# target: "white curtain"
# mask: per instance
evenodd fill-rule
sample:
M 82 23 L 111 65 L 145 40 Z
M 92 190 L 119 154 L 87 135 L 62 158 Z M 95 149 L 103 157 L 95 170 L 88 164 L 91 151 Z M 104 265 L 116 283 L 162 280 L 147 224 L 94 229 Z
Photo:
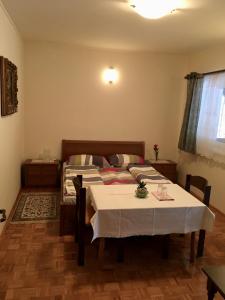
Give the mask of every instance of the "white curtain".
M 225 163 L 225 143 L 220 142 L 216 140 L 218 130 L 221 104 L 223 93 L 225 86 L 225 73 L 219 73 L 217 74 L 207 75 L 204 77 L 203 86 L 201 105 L 197 133 L 196 151 L 199 155 L 215 160 L 215 161 Z

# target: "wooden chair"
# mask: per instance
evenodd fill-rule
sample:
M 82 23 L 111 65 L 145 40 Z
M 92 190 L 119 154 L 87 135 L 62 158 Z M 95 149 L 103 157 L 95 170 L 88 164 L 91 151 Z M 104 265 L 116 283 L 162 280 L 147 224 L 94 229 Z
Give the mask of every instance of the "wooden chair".
M 191 191 L 191 187 L 195 187 L 203 193 L 203 197 L 204 198 L 200 199 L 208 208 L 210 200 L 211 186 L 208 185 L 208 181 L 204 178 L 200 176 L 193 176 L 189 174 L 186 177 L 186 179 L 185 190 L 195 195 L 196 197 L 196 194 Z M 197 251 L 197 257 L 199 257 L 203 256 L 204 250 L 205 234 L 206 236 L 205 230 L 200 230 L 199 235 Z M 194 263 L 195 255 L 195 232 L 191 232 L 191 250 L 190 261 Z
M 78 224 L 79 218 L 78 214 L 79 206 L 80 202 L 78 196 L 79 198 L 79 189 L 82 188 L 82 175 L 77 175 L 77 176 L 73 178 L 73 182 L 75 190 L 76 190 L 76 194 L 75 209 L 75 222 L 74 235 L 75 241 L 77 244 L 78 240 Z
M 225 299 L 225 265 L 210 265 L 212 266 L 207 265 L 209 266 L 205 266 L 202 268 L 203 272 L 207 275 L 207 284 L 208 296 L 208 300 L 213 300 L 216 293 L 219 292 L 221 296 Z
M 85 239 L 87 228 L 91 225 L 90 221 L 95 212 L 91 205 L 86 205 L 86 188 L 82 188 L 82 175 L 78 175 L 73 178 L 73 182 L 76 192 L 75 218 L 75 242 L 78 243 L 78 255 L 77 262 L 79 266 L 83 266 L 85 262 Z M 124 258 L 124 239 L 120 238 L 117 242 L 117 262 L 123 262 Z M 98 257 L 100 265 L 103 264 L 104 249 L 105 245 L 105 241 L 104 237 L 99 239 L 98 253 Z
M 77 177 L 74 177 L 73 182 L 76 192 L 76 197 L 75 218 L 75 240 L 78 244 L 78 253 L 77 262 L 79 266 L 80 266 L 84 265 L 85 257 L 85 242 L 86 230 L 90 225 L 90 220 L 94 213 L 94 209 L 89 205 L 87 207 L 86 202 L 86 188 L 82 187 L 82 175 L 78 175 Z

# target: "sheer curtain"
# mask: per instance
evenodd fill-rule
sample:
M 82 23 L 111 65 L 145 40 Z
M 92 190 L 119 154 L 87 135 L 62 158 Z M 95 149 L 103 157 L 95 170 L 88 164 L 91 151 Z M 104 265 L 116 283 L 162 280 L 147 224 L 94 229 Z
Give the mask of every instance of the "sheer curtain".
M 197 130 L 197 134 L 196 151 L 199 155 L 212 159 L 216 161 L 225 163 L 225 143 L 220 142 L 216 140 L 217 136 L 219 121 L 222 97 L 225 86 L 225 73 L 214 74 L 204 76 L 202 95 L 201 105 Z

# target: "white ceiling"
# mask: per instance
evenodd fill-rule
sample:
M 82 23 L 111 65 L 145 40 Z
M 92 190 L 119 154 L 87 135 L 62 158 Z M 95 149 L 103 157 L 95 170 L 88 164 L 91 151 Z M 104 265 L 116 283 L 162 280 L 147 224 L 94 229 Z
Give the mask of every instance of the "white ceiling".
M 23 37 L 27 40 L 33 40 L 56 41 L 103 48 L 130 50 L 148 50 L 160 52 L 185 52 L 225 42 L 225 0 L 183 0 L 188 4 L 188 8 L 179 10 L 173 14 L 157 20 L 149 20 L 141 17 L 127 4 L 127 0 L 1 0 Z

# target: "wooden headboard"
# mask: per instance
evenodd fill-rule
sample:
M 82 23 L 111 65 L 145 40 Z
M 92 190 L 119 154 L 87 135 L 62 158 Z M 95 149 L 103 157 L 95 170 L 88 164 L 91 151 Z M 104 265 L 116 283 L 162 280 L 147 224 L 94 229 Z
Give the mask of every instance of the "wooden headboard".
M 133 154 L 142 156 L 144 159 L 145 153 L 145 142 L 141 141 L 96 141 L 74 140 L 62 140 L 62 149 L 61 158 L 62 162 L 68 160 L 69 156 L 76 154 L 91 154 L 98 155 L 107 156 L 118 153 L 121 154 Z

